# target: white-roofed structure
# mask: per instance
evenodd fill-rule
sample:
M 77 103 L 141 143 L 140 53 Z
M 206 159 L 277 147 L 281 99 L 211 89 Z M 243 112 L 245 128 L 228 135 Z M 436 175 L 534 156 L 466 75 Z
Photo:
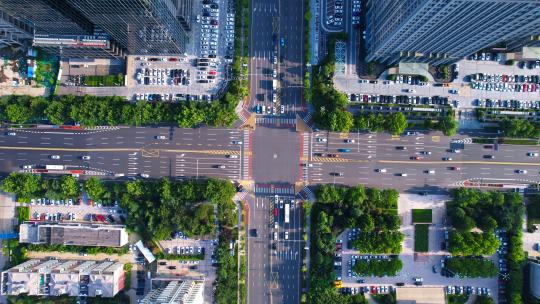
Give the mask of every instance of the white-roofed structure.
M 204 280 L 185 279 L 186 280 L 166 280 L 152 281 L 153 285 L 158 284 L 153 290 L 149 292 L 141 302 L 143 304 L 203 304 Z
M 1 295 L 13 295 L 26 294 L 32 296 L 59 296 L 63 295 L 74 296 L 85 296 L 94 297 L 98 296 L 107 297 L 114 297 L 118 292 L 124 288 L 125 274 L 122 263 L 105 261 L 55 260 L 57 259 L 45 260 L 33 259 L 2 272 L 0 280 L 1 290 Z

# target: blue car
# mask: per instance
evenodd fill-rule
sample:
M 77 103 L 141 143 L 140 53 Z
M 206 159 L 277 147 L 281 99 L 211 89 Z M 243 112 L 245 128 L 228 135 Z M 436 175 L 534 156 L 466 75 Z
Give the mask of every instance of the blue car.
M 352 151 L 350 149 L 342 148 L 343 149 L 338 149 L 339 152 L 342 152 L 346 153 Z
M 281 43 L 281 47 L 284 47 L 285 45 L 285 41 L 283 37 L 282 37 L 280 41 Z

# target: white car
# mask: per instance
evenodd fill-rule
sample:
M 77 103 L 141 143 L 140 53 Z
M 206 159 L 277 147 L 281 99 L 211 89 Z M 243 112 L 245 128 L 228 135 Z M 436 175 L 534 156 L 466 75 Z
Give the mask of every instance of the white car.
M 317 142 L 327 142 L 327 139 L 325 138 L 317 138 Z
M 535 152 L 528 152 L 527 155 L 529 157 L 538 157 L 539 155 L 539 153 Z
M 287 240 L 288 240 L 289 236 L 288 231 L 285 231 L 284 235 L 284 239 Z
M 346 139 L 345 142 L 348 143 L 355 143 L 355 140 L 353 139 Z
M 83 160 L 90 160 L 91 158 L 92 157 L 86 155 L 81 157 Z
M 143 178 L 149 178 L 150 176 L 148 174 L 142 173 L 139 175 Z
M 61 158 L 60 157 L 59 155 L 51 155 L 50 158 L 53 159 L 57 160 Z
M 527 170 L 516 170 L 516 173 L 519 174 L 527 174 Z
M 376 169 L 376 172 L 382 173 L 386 173 L 387 171 L 387 169 L 383 168 L 379 168 L 381 169 Z
M 16 136 L 16 133 L 14 132 L 8 132 L 7 135 L 10 136 Z
M 239 157 L 239 156 L 235 154 L 230 154 L 232 155 L 228 155 L 227 157 L 233 159 L 238 159 Z
M 162 140 L 167 138 L 163 135 L 159 135 L 155 137 L 157 138 L 155 139 L 161 139 Z

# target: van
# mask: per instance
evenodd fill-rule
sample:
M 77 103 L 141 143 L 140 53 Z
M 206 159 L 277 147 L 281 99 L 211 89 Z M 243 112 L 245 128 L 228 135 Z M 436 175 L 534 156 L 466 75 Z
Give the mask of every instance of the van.
M 407 173 L 399 173 L 398 175 L 402 177 L 407 177 Z
M 278 238 L 278 233 L 276 232 L 274 232 L 273 236 L 274 240 L 277 240 Z

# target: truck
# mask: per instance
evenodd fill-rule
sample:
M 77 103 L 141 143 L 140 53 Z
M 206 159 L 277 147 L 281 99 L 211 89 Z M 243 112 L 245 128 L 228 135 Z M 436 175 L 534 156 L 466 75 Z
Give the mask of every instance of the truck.
M 63 165 L 47 165 L 46 164 L 45 169 L 50 170 L 64 170 L 65 168 L 65 166 Z
M 278 79 L 277 81 L 277 79 L 273 79 L 272 84 L 273 84 L 272 88 L 274 89 L 272 90 L 277 90 Z
M 285 223 L 289 223 L 290 208 L 290 204 L 288 203 L 286 203 L 285 206 L 285 216 L 284 221 Z

